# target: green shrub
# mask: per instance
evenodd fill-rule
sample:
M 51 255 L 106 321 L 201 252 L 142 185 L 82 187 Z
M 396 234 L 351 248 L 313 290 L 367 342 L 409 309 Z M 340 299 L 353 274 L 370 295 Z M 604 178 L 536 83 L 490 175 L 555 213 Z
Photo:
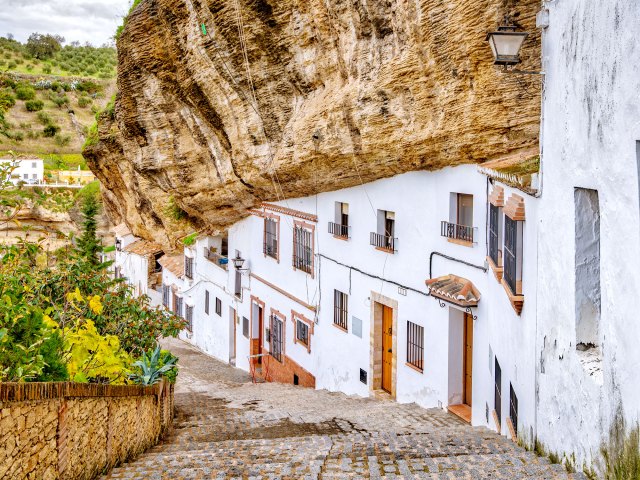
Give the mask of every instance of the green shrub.
M 28 71 L 32 71 L 34 67 L 32 64 L 28 64 L 27 63 L 26 68 Z
M 77 102 L 79 107 L 84 108 L 85 108 L 91 104 L 92 102 L 91 98 L 86 96 L 83 96 L 79 97 Z
M 33 99 L 35 100 L 30 100 L 26 102 L 25 103 L 25 107 L 27 111 L 34 112 L 42 110 L 44 106 L 44 102 L 43 101 L 38 99 Z
M 54 124 L 49 123 L 45 126 L 43 130 L 43 135 L 46 137 L 53 137 L 60 131 L 60 127 Z
M 54 138 L 56 145 L 61 146 L 59 147 L 64 147 L 70 144 L 72 139 L 70 135 L 68 135 L 56 134 Z
M 23 84 L 15 88 L 16 96 L 19 100 L 31 100 L 35 98 L 36 93 L 34 88 L 28 85 Z
M 24 140 L 24 136 L 23 132 L 22 132 L 16 131 L 18 132 L 14 132 L 11 134 L 11 138 L 17 142 L 21 142 Z
M 15 61 L 10 61 L 7 66 L 7 67 L 9 70 L 14 69 L 18 66 L 17 65 Z
M 24 60 L 23 59 L 18 57 L 18 58 L 15 59 L 15 62 L 19 65 L 20 65 L 24 63 Z
M 43 68 L 43 73 L 47 74 L 51 74 L 52 70 L 52 67 L 49 65 L 45 65 Z
M 53 120 L 51 116 L 47 113 L 43 111 L 39 112 L 38 112 L 37 116 L 38 120 L 41 124 L 46 126 L 46 125 L 54 123 L 53 122 Z
M 3 110 L 7 110 L 15 105 L 16 101 L 14 96 L 8 91 L 7 90 L 4 90 L 0 91 L 0 111 Z

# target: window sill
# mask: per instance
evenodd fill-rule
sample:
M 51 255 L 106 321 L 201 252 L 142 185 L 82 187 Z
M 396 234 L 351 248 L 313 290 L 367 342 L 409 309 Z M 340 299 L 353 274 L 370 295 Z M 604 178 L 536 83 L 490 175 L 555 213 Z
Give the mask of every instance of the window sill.
M 494 274 L 496 278 L 499 283 L 502 281 L 503 273 L 503 268 L 502 266 L 498 266 L 494 263 L 492 258 L 489 256 L 486 257 L 487 262 Z
M 349 239 L 350 238 L 346 236 L 334 235 L 333 234 L 333 238 L 344 241 L 348 241 Z
M 412 364 L 405 362 L 405 365 L 412 369 L 421 374 L 423 374 L 423 369 L 421 369 Z
M 389 248 L 379 247 L 375 247 L 376 250 L 381 251 L 387 253 L 394 254 L 395 252 L 393 249 Z
M 332 325 L 339 330 L 345 333 L 348 333 L 348 330 L 345 328 L 339 325 L 334 322 Z
M 524 295 L 514 295 L 504 279 L 504 277 L 501 281 L 501 283 L 513 308 L 518 315 L 520 315 L 523 307 L 524 301 Z
M 467 247 L 473 247 L 474 243 L 471 241 L 462 240 L 451 238 L 447 238 L 447 240 L 450 244 L 451 243 Z

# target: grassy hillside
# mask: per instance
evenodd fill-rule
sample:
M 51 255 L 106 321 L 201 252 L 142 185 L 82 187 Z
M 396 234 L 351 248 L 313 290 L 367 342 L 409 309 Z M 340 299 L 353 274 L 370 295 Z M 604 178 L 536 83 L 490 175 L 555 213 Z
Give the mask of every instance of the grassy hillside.
M 62 47 L 59 51 L 55 52 L 51 58 L 39 59 L 31 55 L 26 45 L 0 36 L 0 71 L 38 75 L 77 76 L 104 79 L 110 79 L 115 77 L 116 73 L 117 57 L 115 48 L 103 47 L 81 46 L 76 44 Z
M 9 73 L 0 75 L 0 113 L 4 109 L 4 120 L 0 119 L 0 150 L 13 150 L 20 153 L 47 155 L 79 154 L 89 129 L 95 120 L 95 114 L 103 109 L 115 92 L 115 80 L 103 80 L 82 78 L 42 77 Z M 73 165 L 78 162 L 69 162 Z

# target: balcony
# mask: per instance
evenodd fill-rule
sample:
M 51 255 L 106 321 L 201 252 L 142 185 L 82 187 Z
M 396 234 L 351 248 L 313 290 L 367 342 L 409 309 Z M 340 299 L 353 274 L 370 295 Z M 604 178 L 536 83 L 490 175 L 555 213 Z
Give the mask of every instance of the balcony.
M 204 246 L 204 258 L 210 261 L 219 267 L 225 270 L 228 270 L 228 257 L 221 255 L 214 251 L 210 248 Z
M 336 237 L 343 239 L 349 239 L 349 226 L 336 223 L 332 222 L 328 222 L 328 232 Z
M 441 221 L 441 236 L 448 238 L 451 241 L 455 243 L 460 243 L 466 245 L 472 245 L 474 242 L 474 227 L 463 225 L 454 224 L 446 221 Z
M 391 236 L 381 234 L 374 232 L 370 232 L 370 244 L 378 249 L 392 253 L 396 252 L 396 245 L 398 239 Z

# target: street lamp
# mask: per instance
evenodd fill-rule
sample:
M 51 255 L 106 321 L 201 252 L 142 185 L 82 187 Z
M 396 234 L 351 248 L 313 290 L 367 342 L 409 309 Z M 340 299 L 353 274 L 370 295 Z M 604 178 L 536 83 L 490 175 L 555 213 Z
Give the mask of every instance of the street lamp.
M 489 42 L 494 58 L 494 65 L 502 65 L 505 72 L 524 74 L 541 74 L 544 72 L 530 71 L 525 71 L 510 69 L 507 67 L 512 67 L 520 63 L 520 58 L 519 53 L 526 38 L 528 37 L 529 33 L 516 31 L 517 27 L 511 23 L 507 16 L 505 18 L 504 25 L 499 26 L 497 31 L 487 33 L 485 40 Z
M 240 271 L 247 270 L 242 268 L 243 265 L 245 261 L 246 260 L 241 257 L 239 252 L 237 252 L 235 257 L 232 259 L 235 269 Z

